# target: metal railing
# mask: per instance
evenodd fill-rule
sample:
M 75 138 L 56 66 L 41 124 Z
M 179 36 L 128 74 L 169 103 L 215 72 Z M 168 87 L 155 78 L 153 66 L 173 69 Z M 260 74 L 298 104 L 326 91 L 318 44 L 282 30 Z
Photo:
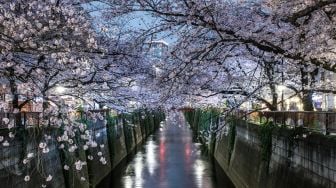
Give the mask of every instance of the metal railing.
M 10 113 L 0 112 L 0 128 L 8 128 L 8 125 L 12 125 L 13 127 L 17 127 L 21 126 L 25 127 L 34 126 L 39 126 L 40 122 L 40 112 L 26 112 L 14 113 Z M 5 122 L 6 117 L 9 121 L 9 123 Z
M 41 122 L 41 112 L 30 112 L 10 113 L 0 112 L 0 129 L 3 129 L 8 128 L 8 124 L 14 128 L 19 127 L 23 127 L 25 128 L 35 126 L 39 126 Z M 104 118 L 104 119 L 109 115 L 110 111 L 108 110 L 92 110 L 89 112 L 93 113 L 97 113 L 101 114 Z M 104 125 L 103 120 L 97 119 L 96 124 L 95 122 L 92 126 L 95 128 L 99 128 L 104 127 Z M 77 118 L 82 118 L 86 120 L 90 120 L 92 118 L 88 117 L 87 113 L 83 113 Z M 5 121 L 6 117 L 9 121 L 9 123 L 5 122 L 6 120 Z
M 239 110 L 234 112 L 234 115 L 239 117 L 247 121 L 255 123 L 259 123 L 261 124 L 268 121 L 272 121 L 276 124 L 286 126 L 293 128 L 298 127 L 303 127 L 313 131 L 319 132 L 327 135 L 330 134 L 336 134 L 336 112 L 327 112 L 305 111 L 261 111 L 257 112 L 243 111 Z

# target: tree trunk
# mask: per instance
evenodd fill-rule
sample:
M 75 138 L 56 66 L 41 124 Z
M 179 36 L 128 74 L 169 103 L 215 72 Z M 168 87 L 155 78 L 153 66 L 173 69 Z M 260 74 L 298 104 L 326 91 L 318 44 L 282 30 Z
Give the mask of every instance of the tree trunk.
M 278 100 L 278 96 L 276 92 L 276 88 L 274 84 L 272 84 L 270 85 L 272 96 L 272 108 L 269 110 L 273 111 L 277 111 L 278 110 L 277 105 Z
M 274 69 L 275 63 L 271 62 L 265 62 L 265 71 L 267 78 L 269 82 L 269 85 L 268 83 L 271 93 L 272 97 L 271 106 L 268 106 L 269 110 L 272 111 L 276 111 L 278 110 L 277 106 L 278 100 L 278 95 L 276 90 L 276 86 L 274 80 L 275 71 Z
M 45 93 L 42 93 L 42 97 L 43 101 L 42 106 L 42 111 L 44 115 L 45 109 L 46 111 L 49 106 L 48 99 L 48 98 Z
M 21 117 L 21 109 L 19 103 L 19 95 L 17 87 L 17 84 L 15 80 L 15 76 L 14 69 L 10 69 L 9 72 L 9 76 L 10 88 L 12 96 L 13 96 L 12 105 L 13 110 L 18 109 L 19 111 L 19 113 L 15 114 L 15 124 L 17 127 L 21 127 L 22 126 Z
M 318 69 L 316 69 L 313 71 L 309 73 L 305 71 L 305 67 L 300 69 L 301 75 L 302 92 L 302 96 L 301 98 L 303 106 L 303 110 L 306 111 L 314 111 L 313 101 L 312 99 L 313 93 L 310 88 L 313 87 L 316 81 L 316 76 L 318 73 Z M 310 79 L 309 80 L 309 75 L 312 78 Z
M 303 110 L 306 111 L 314 111 L 314 109 L 312 97 L 313 93 L 312 91 L 304 90 L 302 96 Z

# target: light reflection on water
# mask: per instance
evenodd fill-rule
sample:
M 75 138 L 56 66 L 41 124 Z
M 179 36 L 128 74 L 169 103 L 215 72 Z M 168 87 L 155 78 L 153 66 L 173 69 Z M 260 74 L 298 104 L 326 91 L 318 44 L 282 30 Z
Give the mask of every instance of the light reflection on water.
M 141 188 L 143 184 L 143 180 L 142 173 L 144 168 L 143 163 L 143 158 L 142 156 L 144 155 L 138 155 L 138 157 L 136 157 L 134 161 L 135 161 L 134 165 L 135 171 L 135 177 L 133 177 L 134 180 L 135 178 L 135 187 L 140 188 Z M 131 173 L 131 177 L 132 179 L 132 174 Z
M 124 183 L 124 187 L 127 188 L 133 188 L 133 181 L 131 177 L 129 176 L 125 176 L 123 180 Z
M 151 176 L 154 175 L 155 170 L 157 166 L 156 156 L 155 155 L 155 151 L 157 147 L 157 146 L 154 142 L 153 140 L 149 140 L 147 144 L 146 151 L 146 157 L 147 161 L 146 162 L 148 165 L 148 170 Z
M 99 187 L 105 188 L 109 187 L 122 188 L 179 188 L 211 188 L 215 187 L 226 188 L 224 187 L 231 188 L 233 186 L 226 176 L 215 171 L 213 166 L 206 156 L 202 155 L 201 149 L 201 145 L 193 142 L 190 129 L 185 125 L 184 120 L 181 115 L 175 115 L 175 121 L 171 121 L 169 118 L 165 126 L 154 135 L 149 137 L 146 143 L 134 157 L 121 172 L 115 173 L 108 179 L 107 183 L 102 183 Z

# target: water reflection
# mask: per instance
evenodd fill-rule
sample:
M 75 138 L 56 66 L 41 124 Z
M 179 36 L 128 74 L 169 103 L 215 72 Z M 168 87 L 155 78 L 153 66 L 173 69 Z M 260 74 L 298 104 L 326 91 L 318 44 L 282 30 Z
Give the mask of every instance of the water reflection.
M 196 160 L 193 166 L 194 168 L 194 173 L 197 186 L 197 187 L 202 188 L 203 186 L 203 178 L 202 180 L 204 173 L 205 167 L 204 162 L 200 160 Z
M 148 164 L 148 170 L 151 176 L 154 175 L 154 172 L 157 166 L 156 155 L 155 156 L 155 151 L 157 147 L 157 146 L 154 142 L 153 140 L 149 140 L 146 148 L 146 155 L 147 159 L 146 163 Z
M 125 176 L 123 182 L 125 186 L 125 188 L 133 188 L 133 181 L 131 177 L 129 176 Z
M 224 174 L 209 162 L 208 157 L 202 155 L 201 144 L 193 143 L 190 129 L 184 124 L 184 120 L 181 116 L 181 114 L 173 114 L 174 116 L 169 119 L 162 129 L 148 139 L 146 143 L 128 164 L 124 168 L 120 168 L 119 171 L 115 172 L 98 187 L 107 188 L 107 187 L 120 188 L 118 187 L 127 188 L 133 187 L 140 188 L 209 188 L 218 187 L 222 188 L 234 186 L 232 184 Z

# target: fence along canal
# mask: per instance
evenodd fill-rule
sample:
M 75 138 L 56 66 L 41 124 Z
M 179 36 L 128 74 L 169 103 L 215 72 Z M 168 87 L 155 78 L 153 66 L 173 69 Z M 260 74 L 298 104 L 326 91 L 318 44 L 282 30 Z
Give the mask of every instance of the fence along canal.
M 87 115 L 78 120 L 86 124 L 89 130 L 92 134 L 97 145 L 95 148 L 83 149 L 84 143 L 79 139 L 73 140 L 79 148 L 69 152 L 68 148 L 61 148 L 57 140 L 57 136 L 62 130 L 52 127 L 40 129 L 37 125 L 40 117 L 37 113 L 21 113 L 20 116 L 16 114 L 0 113 L 1 117 L 9 118 L 10 121 L 14 120 L 13 126 L 10 130 L 7 127 L 1 126 L 0 135 L 2 139 L 0 145 L 0 184 L 6 187 L 24 188 L 47 187 L 55 187 L 60 188 L 64 187 L 85 188 L 93 187 L 99 183 L 114 167 L 134 149 L 136 145 L 157 129 L 164 118 L 164 114 L 160 111 L 152 111 L 144 110 L 129 114 L 123 114 L 116 116 L 112 116 L 108 111 L 95 111 L 102 115 L 103 119 L 92 120 Z M 42 141 L 48 144 L 48 152 L 43 153 L 39 145 Z M 95 160 L 89 160 L 93 157 L 99 158 L 104 157 L 105 161 Z M 12 139 L 8 137 L 10 131 L 16 135 Z M 81 167 L 80 170 L 76 169 L 76 164 Z M 65 165 L 69 165 L 70 169 L 65 169 Z M 15 120 L 16 117 L 20 117 L 20 121 Z M 25 178 L 29 174 L 29 181 Z M 9 144 L 4 144 L 7 139 Z

